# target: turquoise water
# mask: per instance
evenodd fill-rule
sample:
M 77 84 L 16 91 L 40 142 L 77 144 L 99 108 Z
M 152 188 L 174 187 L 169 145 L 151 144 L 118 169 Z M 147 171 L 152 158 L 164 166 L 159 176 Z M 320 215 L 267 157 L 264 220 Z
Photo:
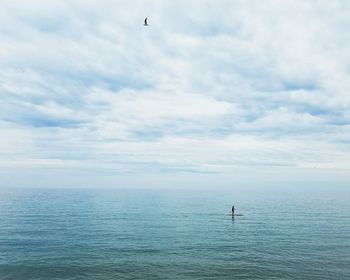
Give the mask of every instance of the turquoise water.
M 28 280 L 33 279 L 350 279 L 350 203 L 349 193 L 335 192 L 281 192 L 209 191 L 109 190 L 27 190 L 0 190 L 0 279 Z M 242 216 L 234 219 L 227 215 L 233 203 Z

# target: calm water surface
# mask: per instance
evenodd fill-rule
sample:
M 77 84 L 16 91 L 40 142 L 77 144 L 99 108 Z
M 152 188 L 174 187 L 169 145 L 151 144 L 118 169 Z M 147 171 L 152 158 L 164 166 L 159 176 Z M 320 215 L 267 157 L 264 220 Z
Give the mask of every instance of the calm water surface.
M 350 279 L 350 201 L 349 192 L 290 192 L 197 191 L 133 190 L 0 190 L 0 279 L 31 280 L 36 279 Z M 232 220 L 228 213 L 233 203 L 243 216 Z

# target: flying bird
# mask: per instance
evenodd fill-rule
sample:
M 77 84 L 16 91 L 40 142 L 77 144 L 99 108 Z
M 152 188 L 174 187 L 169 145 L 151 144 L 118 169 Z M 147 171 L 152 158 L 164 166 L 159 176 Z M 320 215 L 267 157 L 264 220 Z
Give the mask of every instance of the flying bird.
M 144 26 L 149 26 L 147 22 L 147 16 L 144 21 Z

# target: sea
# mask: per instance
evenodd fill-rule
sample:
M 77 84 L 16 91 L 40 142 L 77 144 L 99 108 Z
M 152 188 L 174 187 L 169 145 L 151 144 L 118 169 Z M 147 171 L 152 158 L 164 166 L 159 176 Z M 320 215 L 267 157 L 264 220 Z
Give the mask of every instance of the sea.
M 0 189 L 0 280 L 81 279 L 153 279 L 219 279 L 350 279 L 350 190 L 333 191 L 331 187 L 327 190 L 248 190 L 189 190 L 137 189 L 130 190 L 112 189 Z M 232 217 L 230 213 L 232 205 L 241 216 Z

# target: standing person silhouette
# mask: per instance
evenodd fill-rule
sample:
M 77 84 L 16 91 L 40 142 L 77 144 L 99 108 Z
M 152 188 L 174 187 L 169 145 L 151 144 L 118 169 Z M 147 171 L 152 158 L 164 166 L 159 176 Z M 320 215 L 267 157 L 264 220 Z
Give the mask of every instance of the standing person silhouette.
M 235 208 L 233 204 L 232 209 L 232 216 L 234 216 L 234 214 Z

